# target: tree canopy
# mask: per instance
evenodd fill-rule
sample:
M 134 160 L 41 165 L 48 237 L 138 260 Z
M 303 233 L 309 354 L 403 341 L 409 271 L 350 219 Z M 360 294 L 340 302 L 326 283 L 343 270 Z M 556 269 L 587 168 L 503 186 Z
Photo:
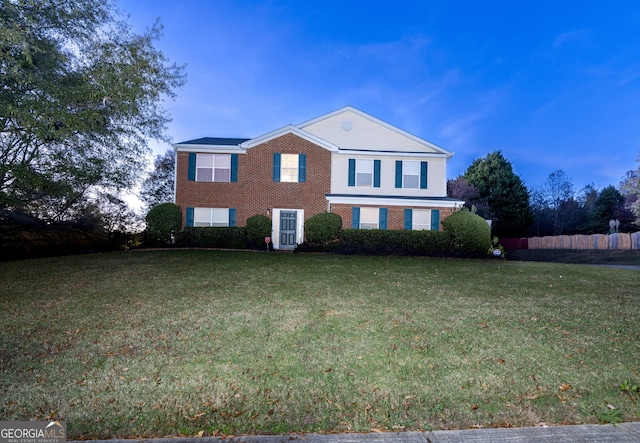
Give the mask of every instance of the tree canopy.
M 140 197 L 148 209 L 153 207 L 162 203 L 172 202 L 174 198 L 175 155 L 173 150 L 167 150 L 164 155 L 157 155 L 154 161 L 154 165 L 153 169 L 143 181 L 141 190 Z
M 640 166 L 635 170 L 628 171 L 620 184 L 621 193 L 625 196 L 625 207 L 632 212 L 635 219 L 634 223 L 640 226 Z M 640 163 L 640 154 L 637 161 Z
M 162 99 L 175 97 L 175 90 L 184 84 L 183 68 L 170 63 L 152 44 L 161 36 L 161 26 L 157 23 L 142 34 L 136 34 L 115 11 L 115 6 L 108 0 L 0 0 L 0 210 L 23 212 L 44 219 L 60 219 L 92 189 L 117 190 L 130 187 L 138 180 L 149 151 L 147 139 L 168 140 L 165 131 L 170 118 L 162 106 Z
M 529 193 L 521 178 L 514 173 L 511 163 L 504 157 L 501 151 L 495 151 L 484 158 L 476 159 L 467 170 L 463 176 L 466 181 L 477 189 L 480 200 L 486 197 L 490 213 L 482 213 L 478 207 L 478 215 L 487 218 L 493 218 L 493 233 L 500 237 L 511 237 L 524 235 L 533 221 L 533 217 L 529 201 Z

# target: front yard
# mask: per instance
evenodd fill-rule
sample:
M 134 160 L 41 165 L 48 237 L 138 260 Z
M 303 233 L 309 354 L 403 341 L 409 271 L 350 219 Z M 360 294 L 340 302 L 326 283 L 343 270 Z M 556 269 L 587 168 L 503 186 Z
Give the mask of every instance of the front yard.
M 345 256 L 209 251 L 165 251 L 102 254 L 0 263 L 0 420 L 42 420 L 55 417 L 67 421 L 69 439 L 96 438 L 430 429 L 629 421 L 640 419 L 640 273 L 636 271 L 559 264 L 507 261 Z

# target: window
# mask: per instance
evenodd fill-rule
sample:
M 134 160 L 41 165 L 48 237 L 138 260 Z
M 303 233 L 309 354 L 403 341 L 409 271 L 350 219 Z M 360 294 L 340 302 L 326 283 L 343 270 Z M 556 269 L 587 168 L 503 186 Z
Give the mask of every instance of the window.
M 356 186 L 361 186 L 372 187 L 373 183 L 373 160 L 358 160 L 356 163 Z
M 431 230 L 431 210 L 413 210 L 412 219 L 412 230 Z
M 188 176 L 188 180 L 204 182 L 233 182 L 237 181 L 237 154 L 225 154 L 189 153 Z
M 187 208 L 187 214 L 186 227 L 222 227 L 235 226 L 235 208 Z
M 439 230 L 440 218 L 440 211 L 437 209 L 414 209 L 408 208 L 404 210 L 404 230 Z
M 414 161 L 405 161 L 403 164 L 403 188 L 418 189 L 420 184 L 420 162 Z
M 274 153 L 273 168 L 273 180 L 277 182 L 290 182 L 297 183 L 306 181 L 306 154 L 292 154 Z
M 365 207 L 360 209 L 360 229 L 378 229 L 379 217 L 379 208 L 374 208 Z
M 348 159 L 348 186 L 367 187 L 380 187 L 380 175 L 381 161 L 379 160 L 363 159 Z
M 388 212 L 387 208 L 357 207 L 352 207 L 352 228 L 357 229 L 387 229 L 387 224 Z
M 397 160 L 396 163 L 395 184 L 395 188 L 414 189 L 427 189 L 428 185 L 428 162 L 406 161 Z
M 281 154 L 281 169 L 280 182 L 298 182 L 298 168 L 299 158 L 298 154 Z

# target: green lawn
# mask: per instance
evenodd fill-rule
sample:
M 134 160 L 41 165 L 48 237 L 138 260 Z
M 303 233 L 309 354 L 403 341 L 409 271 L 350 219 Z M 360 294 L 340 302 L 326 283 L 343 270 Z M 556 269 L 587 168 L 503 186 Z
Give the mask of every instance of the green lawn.
M 345 256 L 211 251 L 165 251 L 102 254 L 0 263 L 0 420 L 66 419 L 70 439 L 90 438 L 212 435 L 456 428 L 631 421 L 640 417 L 640 271 L 573 265 L 514 261 Z

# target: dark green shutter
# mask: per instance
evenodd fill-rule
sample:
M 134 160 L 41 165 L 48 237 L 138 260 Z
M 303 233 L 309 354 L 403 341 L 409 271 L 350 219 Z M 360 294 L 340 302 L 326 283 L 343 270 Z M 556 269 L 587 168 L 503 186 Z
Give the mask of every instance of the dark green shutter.
M 434 210 L 431 210 L 431 230 L 437 231 L 439 230 L 440 218 L 440 211 L 436 209 L 432 209 Z
M 387 228 L 388 212 L 387 208 L 380 208 L 379 211 L 379 229 L 384 230 L 388 229 Z
M 374 167 L 373 186 L 376 187 L 380 187 L 380 181 L 381 165 L 381 161 L 379 160 L 374 160 Z
M 398 160 L 396 161 L 395 176 L 395 188 L 402 188 L 403 177 L 402 175 L 403 169 L 403 165 L 402 161 Z
M 427 189 L 428 169 L 428 163 L 426 162 L 421 162 L 420 181 L 420 189 Z
M 280 182 L 281 156 L 281 153 L 274 153 L 273 160 L 273 181 L 278 182 Z
M 228 224 L 229 222 L 229 227 L 233 227 L 236 226 L 236 209 L 234 208 L 229 208 L 229 217 Z
M 352 228 L 357 229 L 359 229 L 360 225 L 360 208 L 358 207 L 353 207 L 352 210 Z
M 196 177 L 196 153 L 192 152 L 188 154 L 188 181 L 195 181 Z
M 404 210 L 404 229 L 407 230 L 412 230 L 412 209 L 408 208 L 407 208 L 405 209 Z
M 306 180 L 306 154 L 299 154 L 298 176 L 298 182 L 305 182 Z
M 237 182 L 238 178 L 238 154 L 231 154 L 231 167 L 230 182 Z
M 186 210 L 186 227 L 193 227 L 194 225 L 194 208 L 190 207 L 187 207 Z
M 349 159 L 348 162 L 348 186 L 355 186 L 356 180 L 355 181 L 356 171 L 356 160 L 354 159 Z

